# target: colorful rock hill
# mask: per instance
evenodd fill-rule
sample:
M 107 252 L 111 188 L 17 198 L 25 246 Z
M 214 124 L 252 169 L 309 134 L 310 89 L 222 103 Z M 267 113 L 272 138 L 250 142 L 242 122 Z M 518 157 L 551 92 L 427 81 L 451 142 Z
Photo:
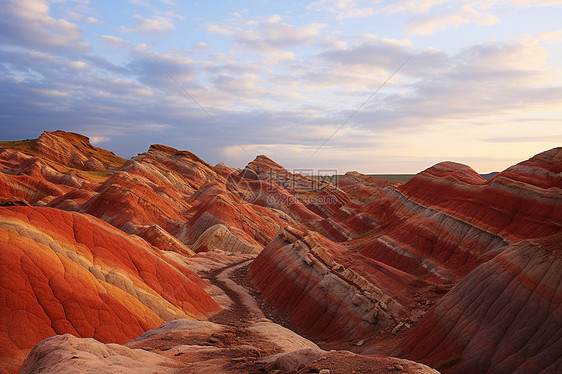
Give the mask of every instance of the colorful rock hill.
M 267 300 L 277 307 L 291 313 L 293 328 L 321 340 L 351 339 L 356 341 L 383 334 L 388 323 L 399 328 L 414 324 L 427 310 L 427 301 L 458 283 L 456 287 L 431 310 L 429 314 L 395 352 L 431 365 L 438 365 L 462 357 L 456 364 L 460 373 L 490 369 L 494 372 L 509 372 L 520 364 L 523 372 L 548 371 L 562 363 L 558 348 L 546 349 L 546 345 L 560 346 L 559 327 L 556 322 L 561 300 L 559 278 L 556 274 L 561 246 L 560 235 L 562 224 L 562 150 L 558 148 L 540 154 L 505 171 L 486 181 L 467 166 L 445 162 L 430 168 L 404 184 L 355 188 L 357 176 L 349 176 L 342 187 L 350 193 L 350 201 L 330 217 L 333 229 L 342 228 L 353 236 L 339 246 L 322 238 L 319 251 L 313 249 L 319 241 L 311 239 L 318 234 L 282 234 L 259 255 L 250 267 L 250 275 Z M 530 329 L 528 318 L 534 318 L 533 326 L 549 327 L 554 335 L 543 335 L 545 340 L 539 343 L 534 330 Z M 541 313 L 532 313 L 531 299 L 540 301 Z M 495 335 L 489 339 L 474 335 L 476 330 Z M 343 275 L 349 267 L 357 269 L 351 279 Z M 378 198 L 370 199 L 363 197 L 368 187 Z M 530 258 L 531 248 L 537 248 L 536 259 Z M 550 360 L 539 360 L 541 354 L 550 355 Z M 361 275 L 361 282 L 354 282 L 355 274 Z M 507 284 L 514 289 L 502 294 Z M 506 273 L 498 274 L 500 263 Z M 506 278 L 496 284 L 495 276 Z M 509 283 L 510 276 L 521 284 Z M 371 291 L 365 291 L 363 279 Z
M 135 372 L 178 372 L 188 365 L 192 373 L 220 369 L 226 372 L 298 371 L 304 373 L 330 369 L 337 373 L 361 367 L 363 372 L 433 372 L 416 362 L 385 357 L 374 358 L 360 354 L 393 355 L 423 363 L 450 372 L 559 372 L 562 364 L 561 306 L 562 148 L 551 149 L 485 180 L 466 165 L 442 161 L 404 183 L 383 181 L 352 171 L 339 178 L 338 184 L 289 171 L 265 156 L 259 156 L 240 171 L 223 164 L 213 167 L 191 153 L 160 145 L 152 145 L 147 151 L 127 161 L 93 145 L 82 135 L 60 131 L 43 133 L 38 139 L 0 143 L 0 310 L 0 372 L 16 372 L 36 343 L 22 370 L 27 373 L 72 371 L 72 361 L 88 368 L 124 369 L 131 364 Z M 261 317 L 262 311 L 242 312 L 250 296 L 242 285 L 253 290 L 260 303 L 288 317 L 285 325 L 319 343 L 322 348 L 355 351 L 327 353 L 313 343 Z M 233 268 L 250 263 L 246 279 Z M 180 317 L 138 339 L 141 334 Z
M 53 335 L 69 333 L 79 337 L 91 337 L 105 343 L 124 343 L 135 338 L 147 330 L 158 327 L 162 322 L 179 318 L 200 319 L 221 309 L 202 288 L 206 284 L 193 273 L 171 260 L 139 237 L 129 235 L 92 216 L 44 207 L 2 207 L 0 211 L 0 241 L 1 255 L 0 268 L 2 297 L 0 301 L 0 334 L 2 362 L 9 369 L 17 368 L 34 345 L 40 341 Z
M 489 372 L 510 373 L 556 373 L 562 371 L 562 330 L 559 325 L 562 318 L 562 291 L 560 287 L 562 280 L 562 233 L 535 239 L 523 240 L 509 247 L 491 260 L 479 266 L 468 275 L 432 308 L 424 319 L 413 329 L 396 350 L 397 354 L 437 367 L 451 364 L 457 373 Z

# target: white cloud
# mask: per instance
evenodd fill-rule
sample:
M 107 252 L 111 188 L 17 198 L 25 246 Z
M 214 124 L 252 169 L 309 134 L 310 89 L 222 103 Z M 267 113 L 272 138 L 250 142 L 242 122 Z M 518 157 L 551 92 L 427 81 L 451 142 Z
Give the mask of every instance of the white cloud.
M 48 2 L 40 0 L 7 0 L 0 8 L 0 41 L 9 42 L 21 46 L 36 48 L 64 50 L 70 52 L 83 51 L 88 47 L 88 43 L 82 40 L 82 31 L 79 26 L 64 19 L 56 19 L 50 16 L 50 8 Z
M 387 13 L 394 13 L 399 12 L 419 14 L 422 13 L 427 13 L 431 8 L 445 3 L 450 2 L 450 0 L 403 0 L 401 1 L 393 2 L 393 3 L 382 8 L 380 12 Z
M 92 24 L 104 24 L 104 22 L 92 16 L 85 16 L 76 12 L 72 11 L 67 11 L 66 13 L 66 17 L 76 21 L 89 23 Z
M 106 45 L 114 48 L 121 49 L 127 48 L 130 44 L 127 40 L 110 35 L 101 35 L 101 37 L 103 41 Z
M 206 26 L 206 30 L 207 32 L 215 34 L 232 35 L 236 32 L 235 31 L 227 27 L 222 26 L 214 24 L 211 24 Z
M 110 138 L 103 136 L 90 136 L 89 138 L 91 143 L 94 144 L 98 144 L 100 143 L 107 142 L 111 139 Z
M 541 33 L 536 36 L 538 40 L 544 44 L 557 44 L 562 43 L 562 29 L 560 30 L 545 32 Z
M 340 20 L 366 17 L 375 14 L 375 10 L 370 6 L 361 8 L 357 6 L 357 1 L 353 0 L 318 0 L 308 5 L 307 9 L 318 11 L 325 11 L 336 15 L 336 19 Z
M 258 52 L 268 52 L 301 46 L 318 42 L 324 40 L 320 35 L 320 30 L 326 27 L 326 24 L 314 23 L 302 26 L 297 26 L 282 22 L 282 17 L 278 15 L 272 15 L 267 18 L 258 20 L 243 20 L 237 19 L 231 20 L 223 25 L 212 24 L 207 26 L 207 31 L 213 33 L 234 36 L 237 44 L 245 48 Z
M 69 93 L 54 89 L 41 89 L 37 88 L 39 89 L 35 89 L 35 91 L 44 95 L 54 97 L 67 97 L 71 94 Z
M 459 10 L 451 13 L 429 16 L 421 16 L 413 18 L 407 23 L 405 28 L 407 32 L 419 35 L 430 35 L 435 33 L 435 32 L 457 27 L 463 24 L 473 23 L 477 23 L 483 26 L 493 25 L 499 23 L 500 19 L 493 15 L 488 13 L 482 13 L 475 9 L 467 5 Z
M 562 0 L 509 0 L 516 5 L 530 5 L 543 6 L 547 6 L 562 5 Z
M 251 74 L 246 74 L 240 77 L 235 77 L 225 74 L 221 74 L 214 79 L 214 83 L 215 87 L 223 91 L 240 95 L 253 95 L 257 92 L 258 76 Z
M 94 17 L 90 16 L 86 18 L 86 20 L 88 23 L 95 24 L 103 24 L 104 22 L 97 19 Z
M 126 33 L 133 33 L 146 34 L 154 32 L 164 32 L 169 31 L 175 28 L 173 21 L 169 18 L 163 17 L 158 15 L 151 18 L 146 18 L 138 14 L 134 15 L 134 17 L 137 21 L 134 25 L 130 26 L 120 26 L 119 31 Z

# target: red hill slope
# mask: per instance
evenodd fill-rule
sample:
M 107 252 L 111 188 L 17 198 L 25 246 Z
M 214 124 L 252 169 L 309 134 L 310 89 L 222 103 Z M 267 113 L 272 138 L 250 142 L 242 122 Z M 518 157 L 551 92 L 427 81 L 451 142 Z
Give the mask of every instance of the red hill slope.
M 120 167 L 126 160 L 117 156 L 112 152 L 91 145 L 88 137 L 75 133 L 58 130 L 53 132 L 44 132 L 36 139 L 14 142 L 0 142 L 0 147 L 8 147 L 29 155 L 41 158 L 42 160 L 51 164 L 56 164 L 80 170 L 89 171 L 102 171 L 116 169 Z
M 525 240 L 511 246 L 493 259 L 475 269 L 430 310 L 427 316 L 402 342 L 396 353 L 433 366 L 448 362 L 454 364 L 454 373 L 562 373 L 562 291 L 560 287 L 562 280 L 562 233 L 536 239 Z
M 125 161 L 111 152 L 91 145 L 88 138 L 82 135 L 61 131 L 45 132 L 37 139 L 13 142 L 0 142 L 0 203 L 18 201 L 34 205 L 51 205 L 68 210 L 78 210 L 80 206 L 94 195 L 93 190 L 97 187 L 99 182 L 106 180 L 112 172 L 123 165 Z
M 405 184 L 389 183 L 351 172 L 340 178 L 338 185 L 290 172 L 266 156 L 259 156 L 240 171 L 221 165 L 215 168 L 189 152 L 158 145 L 126 162 L 109 152 L 92 146 L 85 136 L 58 131 L 29 141 L 0 143 L 0 205 L 32 205 L 0 207 L 0 286 L 2 290 L 0 344 L 4 347 L 5 367 L 16 368 L 27 351 L 40 340 L 55 334 L 69 333 L 106 342 L 124 342 L 170 318 L 204 318 L 219 307 L 202 289 L 204 283 L 180 264 L 194 264 L 220 288 L 229 282 L 216 274 L 217 266 L 238 257 L 223 251 L 243 253 L 244 260 L 257 256 L 248 269 L 251 280 L 266 302 L 288 313 L 293 329 L 325 342 L 326 346 L 380 354 L 390 351 L 434 365 L 448 366 L 452 372 L 555 372 L 560 369 L 560 234 L 562 226 L 562 147 L 549 150 L 516 165 L 486 181 L 468 166 L 446 161 L 424 170 Z M 215 288 L 211 291 L 223 302 L 229 297 Z M 185 258 L 207 250 L 215 253 L 197 255 L 192 261 Z M 228 273 L 241 282 L 239 271 Z
M 545 242 L 549 250 L 538 257 L 545 261 L 550 257 L 555 264 L 562 225 L 562 191 L 560 181 L 562 170 L 562 152 L 558 148 L 540 154 L 511 168 L 487 182 L 466 165 L 444 162 L 428 169 L 403 185 L 369 186 L 379 197 L 372 200 L 363 198 L 365 189 L 349 188 L 358 178 L 346 178 L 347 184 L 342 186 L 349 194 L 350 200 L 325 220 L 334 230 L 345 229 L 354 236 L 339 246 L 324 238 L 315 241 L 313 252 L 321 253 L 322 265 L 307 253 L 311 248 L 306 237 L 300 234 L 288 240 L 282 235 L 269 245 L 250 266 L 250 274 L 256 286 L 270 303 L 291 313 L 295 328 L 312 336 L 329 340 L 366 338 L 385 331 L 385 326 L 400 328 L 415 323 L 427 308 L 429 299 L 463 279 L 467 274 L 471 276 L 514 254 L 510 248 Z M 477 292 L 469 295 L 468 287 L 461 288 L 454 299 L 444 299 L 439 313 L 433 312 L 432 323 L 411 338 L 408 344 L 411 348 L 398 352 L 411 353 L 410 357 L 434 364 L 447 360 L 451 354 L 462 354 L 472 340 L 473 332 L 467 325 L 480 323 L 476 316 L 467 310 L 461 322 L 458 317 L 461 300 L 486 296 L 482 310 L 496 301 L 500 294 Z M 503 327 L 522 339 L 522 347 L 533 342 L 533 338 L 517 332 L 515 327 L 526 323 L 526 319 L 512 306 L 505 310 L 509 316 L 496 317 L 511 321 Z M 353 278 L 337 275 L 355 265 L 357 274 L 377 288 L 378 292 L 367 292 L 366 303 L 361 297 L 353 298 L 357 288 Z M 493 357 L 497 348 L 481 346 L 489 343 L 477 337 L 469 347 L 475 348 L 470 357 L 480 354 L 489 367 L 506 368 Z M 388 300 L 394 301 L 397 306 L 389 318 L 378 312 L 374 318 L 367 312 L 378 311 L 373 305 L 389 305 Z M 464 372 L 480 371 L 481 361 L 471 358 L 461 367 Z M 514 277 L 524 277 L 535 270 L 519 258 L 520 275 Z M 556 319 L 539 317 L 542 324 L 558 331 Z M 560 307 L 560 300 L 554 297 L 551 305 L 542 301 L 551 312 Z M 555 295 L 560 292 L 557 278 L 548 283 Z M 496 320 L 483 321 L 492 332 Z M 519 362 L 530 359 L 526 347 Z M 440 323 L 447 323 L 446 332 L 438 332 Z M 491 290 L 494 286 L 489 280 L 481 279 Z M 463 348 L 458 352 L 449 350 L 456 344 Z M 421 336 L 427 336 L 423 344 L 416 345 Z M 369 306 L 363 313 L 359 311 L 364 303 Z M 525 299 L 516 295 L 518 306 Z M 457 333 L 450 332 L 456 322 Z M 555 270 L 544 270 L 549 274 L 555 274 Z M 513 344 L 507 340 L 496 344 Z M 541 274 L 528 276 L 534 280 Z M 433 327 L 437 332 L 429 334 Z
M 0 288 L 3 296 L 0 300 L 0 344 L 3 348 L 2 370 L 14 370 L 20 365 L 28 351 L 39 341 L 56 334 L 69 333 L 79 337 L 92 337 L 102 342 L 124 343 L 167 320 L 178 318 L 201 318 L 220 308 L 201 287 L 205 284 L 197 276 L 163 257 L 158 250 L 137 237 L 127 235 L 104 222 L 91 216 L 49 208 L 31 207 L 2 207 L 0 211 Z

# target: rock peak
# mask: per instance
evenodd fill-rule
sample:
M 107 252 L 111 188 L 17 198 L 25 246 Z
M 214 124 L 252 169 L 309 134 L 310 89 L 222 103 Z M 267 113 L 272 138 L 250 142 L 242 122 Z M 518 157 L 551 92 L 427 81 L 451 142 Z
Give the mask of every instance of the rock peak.
M 266 166 L 273 169 L 285 169 L 283 166 L 277 163 L 270 158 L 265 155 L 258 155 L 248 166 L 254 163 L 259 164 L 263 166 Z
M 171 156 L 175 156 L 184 157 L 196 162 L 204 165 L 212 169 L 212 166 L 208 164 L 197 156 L 191 152 L 184 150 L 179 150 L 172 147 L 167 146 L 160 144 L 153 144 L 148 148 L 148 153 L 162 152 L 167 154 Z
M 25 150 L 26 152 L 44 159 L 54 161 L 55 163 L 80 170 L 91 171 L 97 171 L 109 169 L 114 170 L 122 166 L 126 161 L 112 152 L 93 146 L 90 142 L 88 137 L 80 134 L 59 130 L 52 132 L 45 131 L 36 139 L 31 141 L 29 149 Z
M 475 185 L 486 183 L 486 180 L 479 175 L 475 170 L 465 164 L 449 161 L 443 161 L 425 170 L 418 174 L 419 175 L 437 179 L 440 179 L 470 184 L 477 184 Z
M 55 137 L 63 139 L 68 142 L 79 142 L 85 145 L 93 148 L 88 137 L 77 133 L 60 130 L 56 130 L 51 132 L 45 131 L 39 136 L 38 141 L 45 140 L 45 139 Z

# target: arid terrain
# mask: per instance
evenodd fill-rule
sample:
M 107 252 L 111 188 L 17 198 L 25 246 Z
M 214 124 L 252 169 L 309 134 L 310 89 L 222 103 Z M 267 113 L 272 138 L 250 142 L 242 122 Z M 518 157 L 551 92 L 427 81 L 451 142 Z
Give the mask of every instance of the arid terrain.
M 544 151 L 485 180 L 468 166 L 446 161 L 422 171 L 406 182 L 379 179 L 352 171 L 338 178 L 337 183 L 292 173 L 266 156 L 258 156 L 242 170 L 222 164 L 212 166 L 190 152 L 156 144 L 129 161 L 91 145 L 87 136 L 60 131 L 42 133 L 38 139 L 0 143 L 0 373 L 321 373 L 562 373 L 562 147 Z

